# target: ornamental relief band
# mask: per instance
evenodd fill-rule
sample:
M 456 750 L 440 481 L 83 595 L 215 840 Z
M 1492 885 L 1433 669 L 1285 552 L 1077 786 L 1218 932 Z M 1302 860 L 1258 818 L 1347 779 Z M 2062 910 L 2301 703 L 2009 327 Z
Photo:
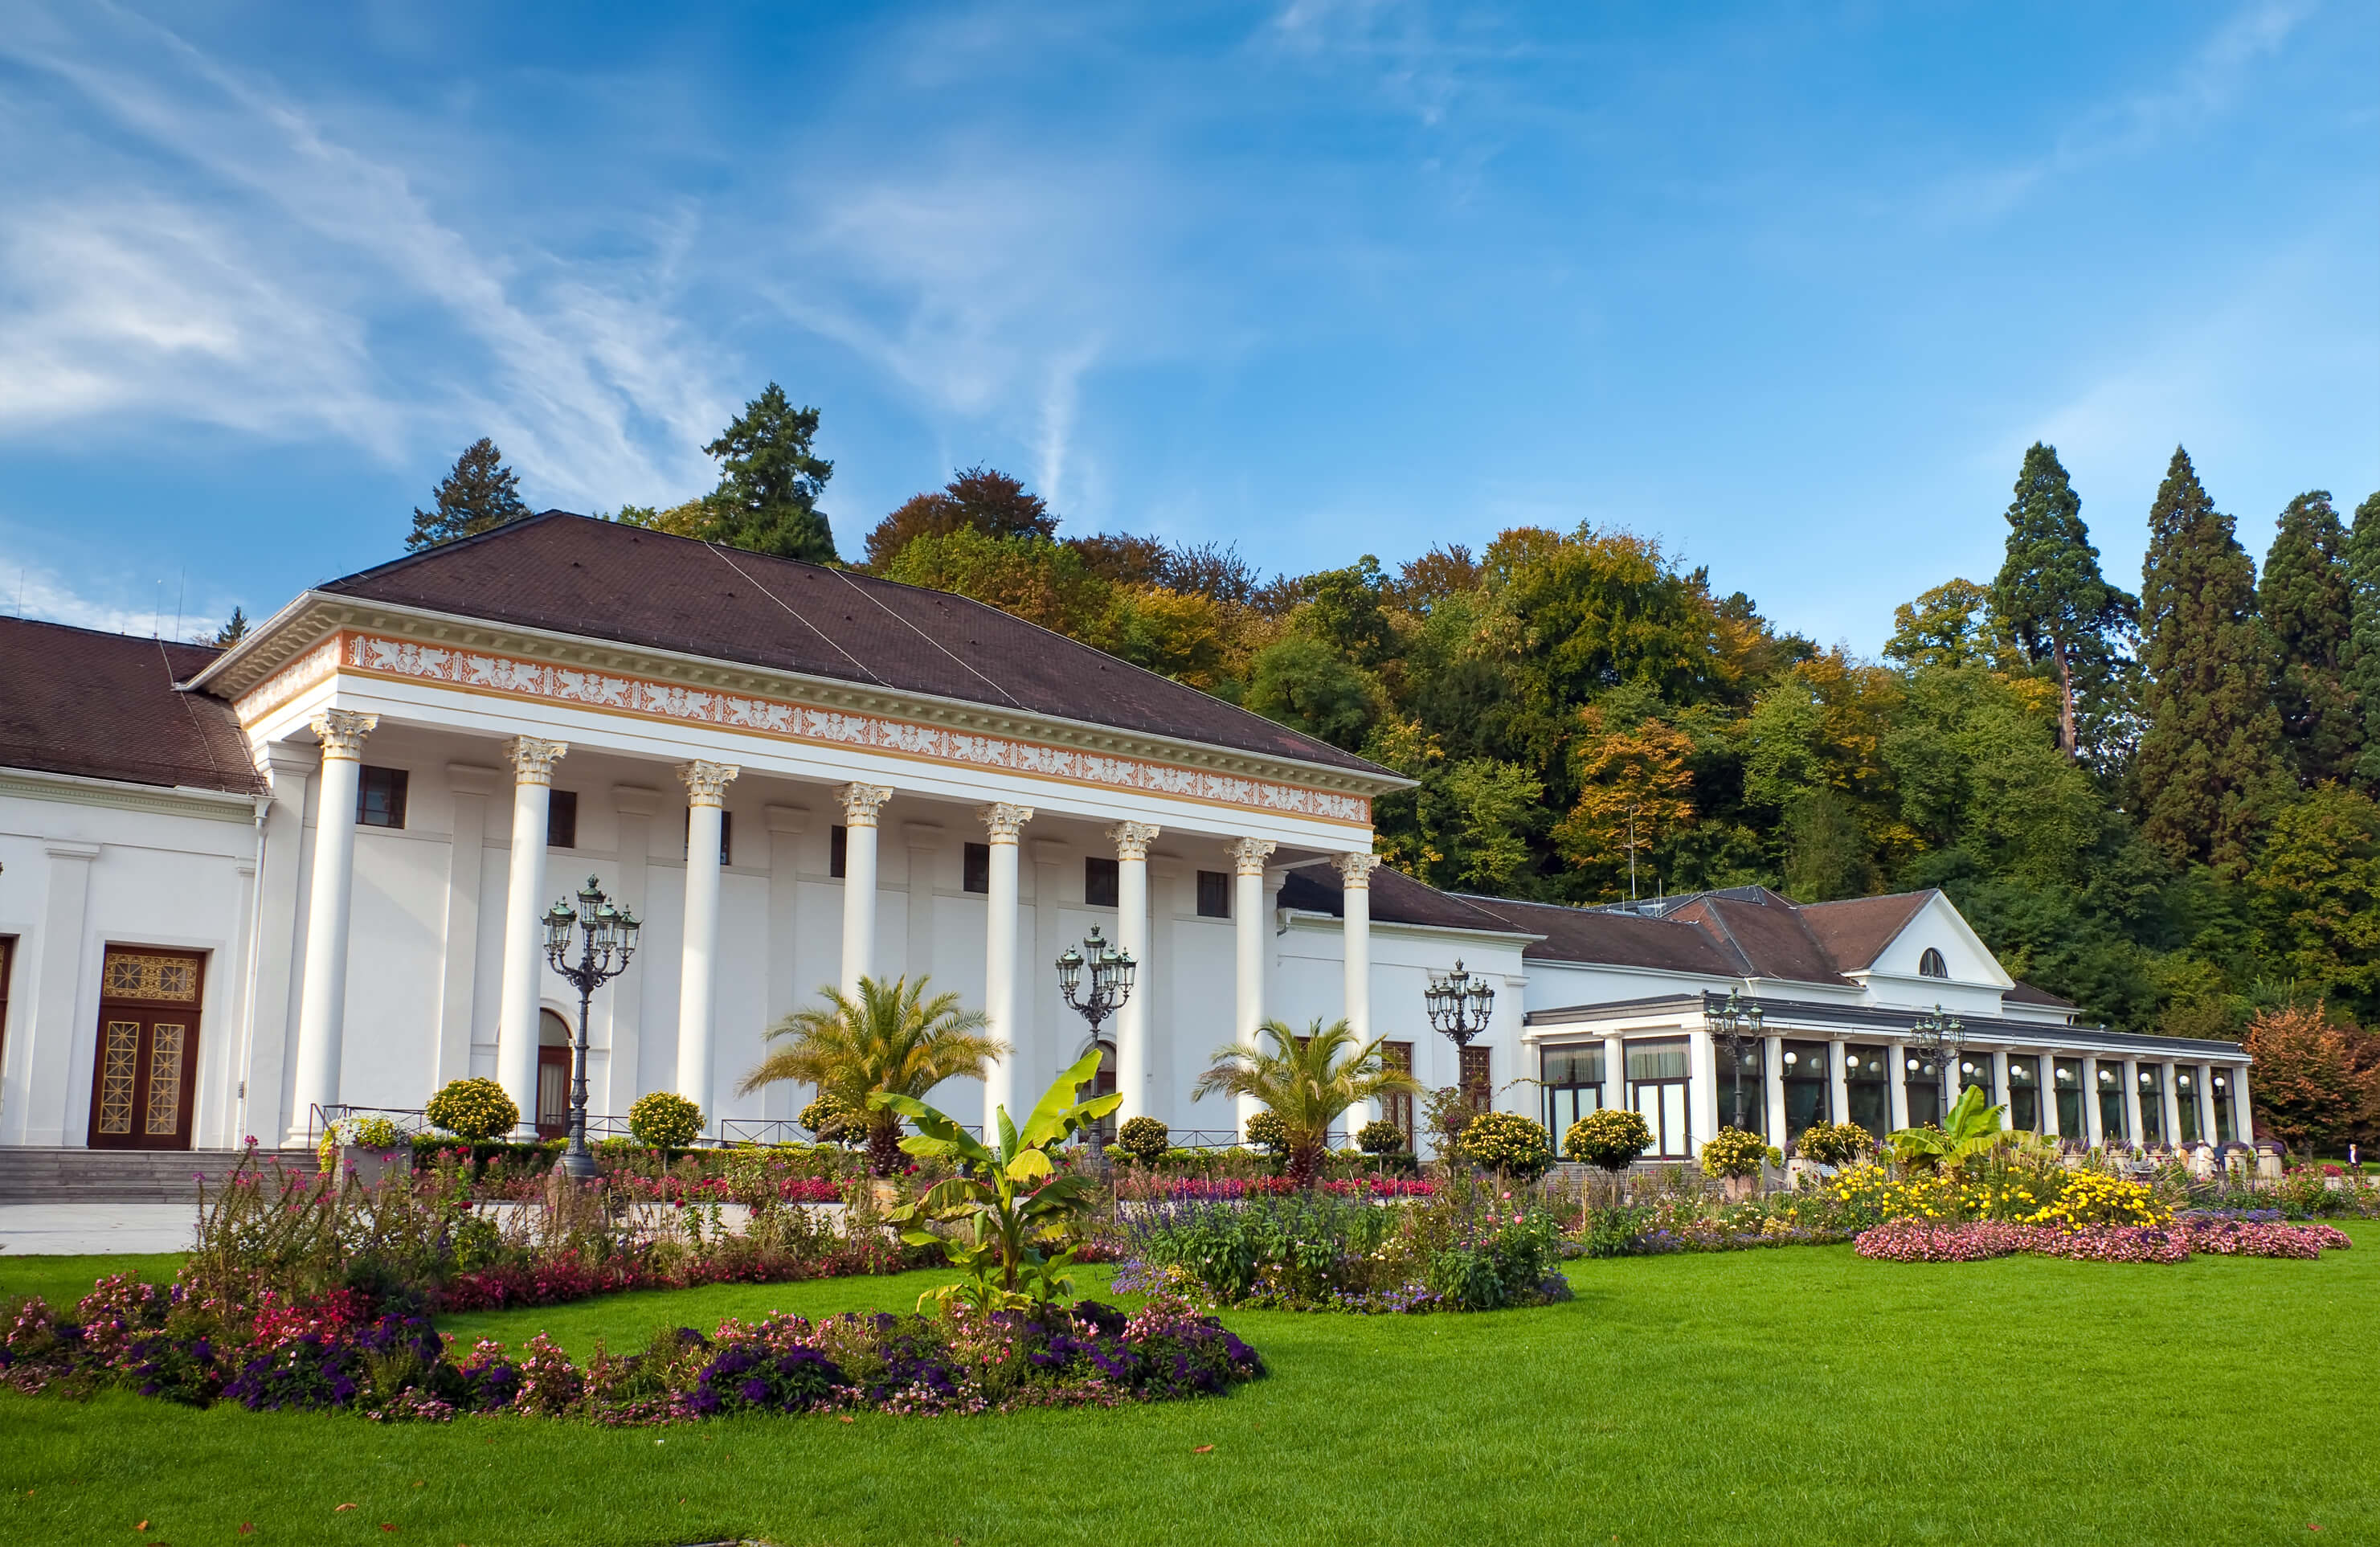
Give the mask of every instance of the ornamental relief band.
M 109 951 L 103 961 L 103 993 L 107 998 L 184 1003 L 195 1001 L 198 995 L 197 964 L 192 958 Z
M 895 755 L 1075 780 L 1088 784 L 1359 824 L 1370 820 L 1370 802 L 1365 797 L 1249 775 L 1212 772 L 1135 757 L 1053 746 L 1007 736 L 959 730 L 869 713 L 820 709 L 777 699 L 717 690 L 360 633 L 349 633 L 325 643 L 239 699 L 241 720 L 251 725 L 298 690 L 345 671 L 663 719 L 801 742 L 855 747 Z
M 985 822 L 990 842 L 994 845 L 1015 845 L 1019 840 L 1022 827 L 1032 819 L 1035 808 L 1011 803 L 991 803 L 978 808 L 978 814 Z

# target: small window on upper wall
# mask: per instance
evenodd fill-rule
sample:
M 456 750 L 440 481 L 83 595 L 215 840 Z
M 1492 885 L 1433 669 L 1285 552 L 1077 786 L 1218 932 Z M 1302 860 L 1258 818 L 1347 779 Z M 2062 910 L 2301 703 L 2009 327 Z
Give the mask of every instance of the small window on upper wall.
M 1120 876 L 1119 862 L 1116 859 L 1093 856 L 1085 859 L 1085 900 L 1087 906 L 1114 907 L 1119 906 L 1120 893 Z
M 847 871 L 848 830 L 845 825 L 833 825 L 830 831 L 830 876 L 833 878 L 844 878 Z
M 549 798 L 547 847 L 551 848 L 577 848 L 577 796 L 576 791 L 552 790 Z
M 1947 979 L 1949 975 L 1945 959 L 1939 950 L 1928 947 L 1921 956 L 1918 969 L 1921 976 L 1941 979 Z
M 364 765 L 359 772 L 357 821 L 359 824 L 392 829 L 403 829 L 406 825 L 408 774 L 405 770 Z
M 1231 876 L 1224 872 L 1200 870 L 1196 874 L 1196 912 L 1199 917 L 1223 919 L 1231 918 Z
M 990 847 L 988 843 L 965 843 L 963 851 L 963 892 L 974 894 L 989 894 Z

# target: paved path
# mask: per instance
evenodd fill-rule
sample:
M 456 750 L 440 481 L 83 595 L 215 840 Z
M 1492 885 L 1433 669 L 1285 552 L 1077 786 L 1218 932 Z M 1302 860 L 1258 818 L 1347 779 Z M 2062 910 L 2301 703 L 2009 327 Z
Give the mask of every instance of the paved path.
M 185 1250 L 189 1247 L 197 1212 L 193 1203 L 67 1203 L 60 1204 L 0 1204 L 0 1245 L 7 1255 L 152 1253 Z

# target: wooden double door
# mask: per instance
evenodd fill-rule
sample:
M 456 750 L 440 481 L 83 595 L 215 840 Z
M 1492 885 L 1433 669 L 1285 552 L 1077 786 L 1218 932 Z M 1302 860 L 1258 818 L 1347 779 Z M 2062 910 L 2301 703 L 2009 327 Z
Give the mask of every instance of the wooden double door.
M 198 954 L 110 946 L 105 953 L 88 1143 L 93 1148 L 186 1150 L 191 1147 L 191 1124 L 205 959 Z

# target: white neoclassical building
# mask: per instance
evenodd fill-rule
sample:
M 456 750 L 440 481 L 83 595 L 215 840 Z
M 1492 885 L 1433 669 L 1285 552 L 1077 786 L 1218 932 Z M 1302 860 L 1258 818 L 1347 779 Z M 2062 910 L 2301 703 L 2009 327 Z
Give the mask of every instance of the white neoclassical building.
M 1884 1126 L 1925 1117 L 1940 1097 L 1913 1029 L 1938 1005 L 1964 1025 L 1950 1079 L 1985 1082 L 2023 1125 L 2093 1142 L 2246 1138 L 2246 1061 L 2236 1047 L 2078 1027 L 2071 1006 L 2014 982 L 1937 893 L 1802 907 L 1759 889 L 1590 910 L 1442 894 L 1374 863 L 1370 802 L 1406 783 L 1392 772 L 965 599 L 555 512 L 309 590 L 227 652 L 0 619 L 0 1145 L 176 1148 L 305 1139 L 341 1108 L 415 1109 L 449 1078 L 492 1076 L 549 1131 L 560 1119 L 576 993 L 544 964 L 541 915 L 589 876 L 646 921 L 635 964 L 594 1000 L 589 1109 L 616 1115 L 644 1090 L 680 1090 L 728 1138 L 789 1135 L 805 1090 L 736 1090 L 772 1022 L 830 984 L 922 974 L 983 1009 L 1012 1051 L 984 1085 L 934 1097 L 963 1118 L 1028 1102 L 1091 1039 L 1059 992 L 1054 959 L 1096 927 L 1140 963 L 1135 992 L 1101 1032 L 1124 1107 L 1220 1139 L 1245 1115 L 1189 1098 L 1214 1049 L 1268 1019 L 1349 1018 L 1436 1086 L 1461 1084 L 1563 1127 L 1578 1110 L 1624 1102 L 1654 1118 L 1657 1153 L 1684 1154 L 1728 1119 L 1785 1138 L 1819 1115 Z M 1496 993 L 1487 1029 L 1461 1049 L 1427 1026 L 1423 989 L 1459 960 Z M 1757 1039 L 1713 1037 L 1728 993 L 1765 1014 Z

